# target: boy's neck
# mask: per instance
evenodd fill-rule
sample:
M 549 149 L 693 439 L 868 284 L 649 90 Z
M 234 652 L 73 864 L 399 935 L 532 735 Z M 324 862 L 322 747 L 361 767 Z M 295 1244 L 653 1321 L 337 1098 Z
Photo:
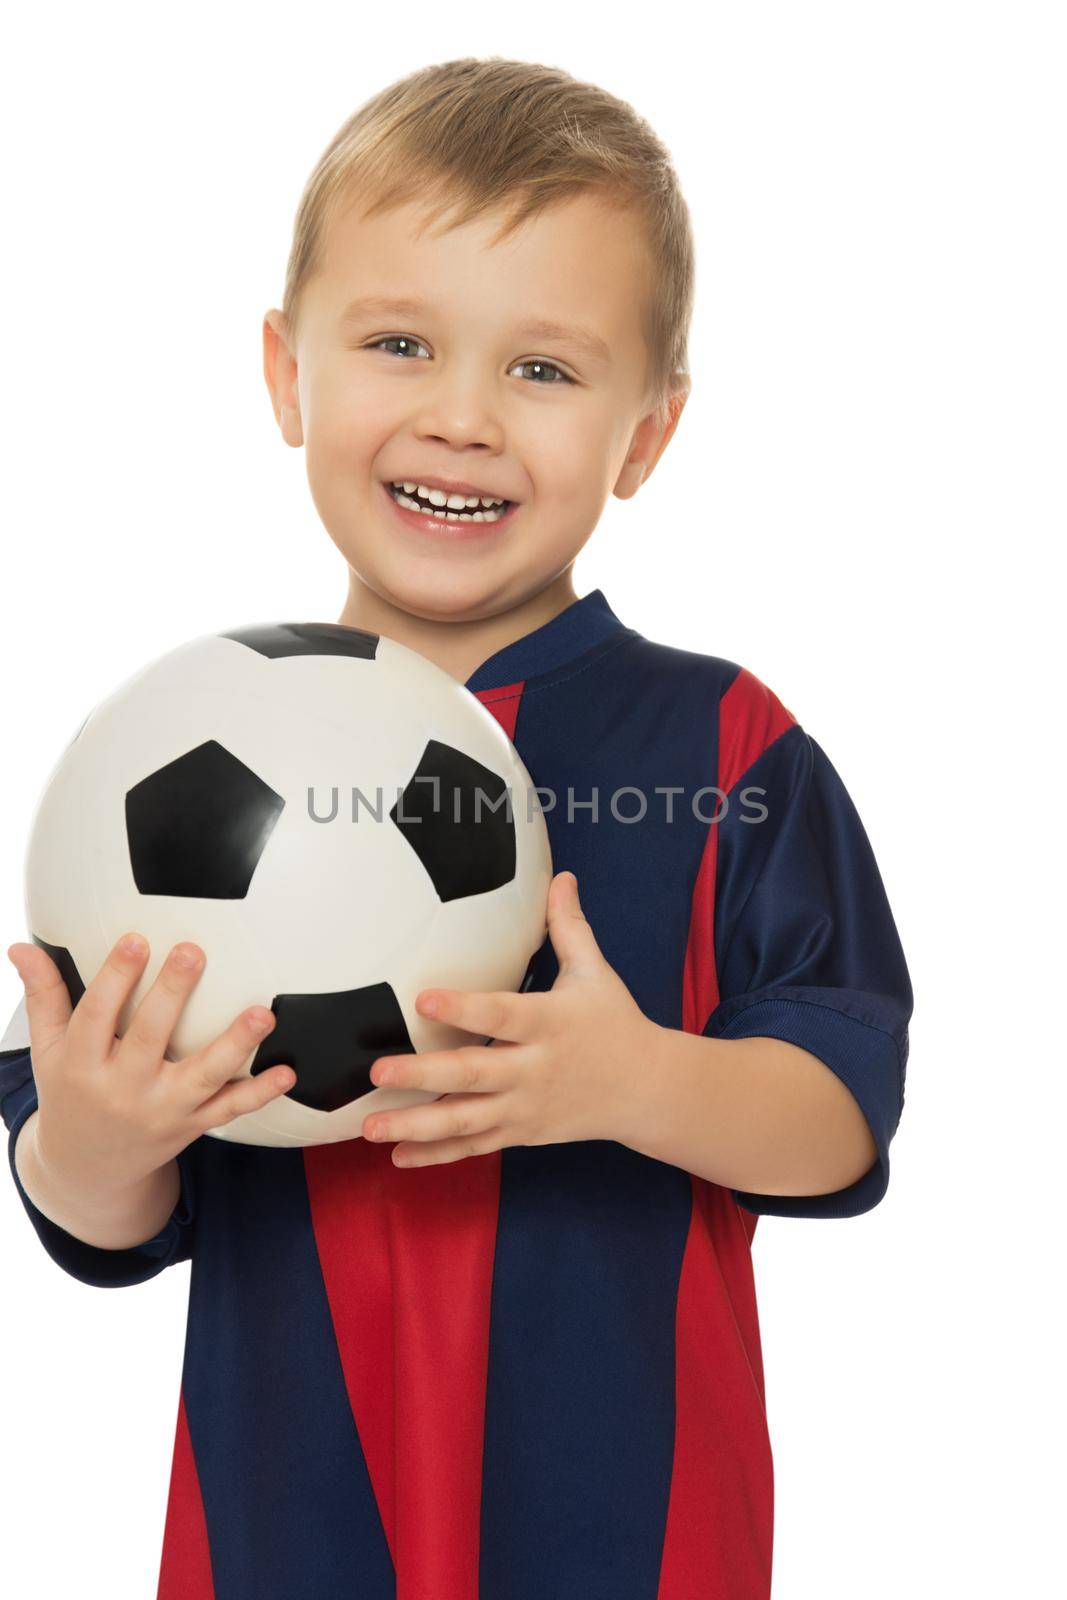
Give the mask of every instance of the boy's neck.
M 573 564 L 526 601 L 492 616 L 471 621 L 445 621 L 424 618 L 392 604 L 370 588 L 350 569 L 348 597 L 338 623 L 377 633 L 413 649 L 463 683 L 493 654 L 548 622 L 577 599 L 573 584 Z

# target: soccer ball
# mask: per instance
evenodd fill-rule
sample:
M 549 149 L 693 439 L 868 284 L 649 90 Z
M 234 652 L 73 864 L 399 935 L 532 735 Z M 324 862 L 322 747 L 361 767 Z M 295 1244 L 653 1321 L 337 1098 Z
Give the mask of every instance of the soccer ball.
M 92 711 L 53 770 L 34 815 L 26 863 L 26 915 L 31 938 L 57 962 L 74 1005 L 122 932 L 135 928 L 151 943 L 147 968 L 119 1017 L 119 1037 L 176 941 L 191 940 L 204 949 L 207 962 L 173 1033 L 166 1056 L 174 1061 L 204 1047 L 252 1003 L 272 1008 L 276 1028 L 242 1066 L 239 1076 L 288 1062 L 298 1077 L 288 1094 L 211 1132 L 223 1139 L 268 1146 L 301 1146 L 358 1137 L 367 1112 L 437 1098 L 427 1091 L 375 1089 L 368 1073 L 377 1056 L 471 1044 L 474 1035 L 418 1015 L 414 1000 L 425 987 L 518 990 L 545 935 L 551 857 L 545 823 L 530 776 L 498 722 L 463 685 L 421 655 L 385 637 L 336 624 L 278 622 L 196 639 L 149 664 Z

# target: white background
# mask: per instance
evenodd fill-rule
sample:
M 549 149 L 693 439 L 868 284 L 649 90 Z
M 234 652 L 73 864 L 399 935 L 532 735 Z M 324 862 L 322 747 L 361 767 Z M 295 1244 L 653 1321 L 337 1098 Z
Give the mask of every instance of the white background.
M 7 23 L 2 123 L 3 207 L 2 739 L 0 949 L 22 937 L 21 859 L 35 798 L 54 759 L 94 703 L 140 665 L 193 635 L 252 620 L 340 615 L 346 576 L 307 493 L 302 455 L 279 442 L 261 374 L 260 319 L 280 298 L 291 223 L 303 181 L 340 122 L 383 84 L 429 61 L 491 53 L 556 64 L 631 101 L 671 147 L 694 220 L 699 268 L 691 401 L 665 457 L 635 500 L 611 502 L 575 569 L 578 593 L 601 586 L 621 619 L 652 638 L 740 661 L 767 681 L 832 756 L 872 836 L 918 995 L 907 1094 L 886 1200 L 860 1219 L 760 1219 L 754 1244 L 776 1483 L 775 1598 L 1048 1595 L 1063 1575 L 1053 1529 L 1061 1506 L 1062 1327 L 1052 1313 L 1062 1262 L 1061 551 L 1065 530 L 1064 44 L 1056 5 L 897 3 L 709 5 L 703 37 L 664 25 L 667 13 L 538 4 L 528 24 L 495 4 L 370 10 L 356 6 L 36 6 Z M 179 1386 L 189 1266 L 122 1293 L 84 1288 L 46 1258 L 7 1179 L 0 1200 L 5 1311 L 0 1323 L 0 1581 L 18 1600 L 154 1596 Z M 0 1032 L 22 989 L 0 955 Z

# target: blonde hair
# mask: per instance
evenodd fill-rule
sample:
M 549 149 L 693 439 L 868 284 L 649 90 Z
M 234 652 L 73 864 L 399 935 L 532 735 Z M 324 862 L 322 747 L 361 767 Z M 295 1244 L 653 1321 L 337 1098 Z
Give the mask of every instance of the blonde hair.
M 295 344 L 302 289 L 319 264 L 329 222 L 343 203 L 361 195 L 364 218 L 416 198 L 430 210 L 430 223 L 455 204 L 459 211 L 445 232 L 501 208 L 506 220 L 493 242 L 498 244 L 534 215 L 579 194 L 591 194 L 632 210 L 645 231 L 652 281 L 640 313 L 647 351 L 646 390 L 652 407 L 665 424 L 672 394 L 689 388 L 687 345 L 693 298 L 694 250 L 689 213 L 667 150 L 649 125 L 628 103 L 555 67 L 494 56 L 461 58 L 421 68 L 383 88 L 346 121 L 323 152 L 305 186 L 297 210 L 281 308 Z

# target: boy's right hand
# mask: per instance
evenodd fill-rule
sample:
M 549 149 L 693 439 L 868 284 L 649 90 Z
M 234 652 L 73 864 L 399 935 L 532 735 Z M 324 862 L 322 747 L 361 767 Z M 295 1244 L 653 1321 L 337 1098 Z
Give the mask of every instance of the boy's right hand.
M 137 935 L 127 935 L 117 943 L 73 1009 L 63 977 L 47 953 L 37 945 L 16 943 L 7 952 L 23 981 L 38 1102 L 36 1146 L 39 1161 L 71 1186 L 104 1192 L 132 1188 L 164 1166 L 199 1135 L 269 1103 L 292 1087 L 296 1075 L 289 1066 L 275 1066 L 254 1077 L 233 1078 L 250 1054 L 275 1026 L 273 1012 L 253 1005 L 202 1050 L 175 1062 L 163 1056 L 172 1032 L 206 961 L 202 950 L 191 942 L 176 945 L 138 1006 L 122 1039 L 115 1037 L 120 1011 L 143 973 L 148 957 L 148 943 Z

